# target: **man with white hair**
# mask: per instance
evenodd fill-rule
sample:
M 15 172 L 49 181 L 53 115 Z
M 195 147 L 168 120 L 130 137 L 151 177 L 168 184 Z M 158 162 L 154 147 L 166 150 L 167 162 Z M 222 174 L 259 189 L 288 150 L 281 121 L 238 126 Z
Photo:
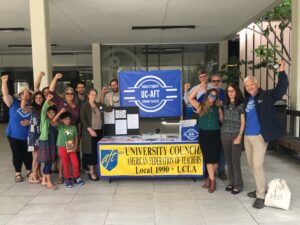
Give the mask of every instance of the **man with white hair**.
M 285 62 L 282 60 L 279 70 L 277 86 L 273 89 L 269 90 L 263 90 L 258 87 L 258 83 L 255 77 L 251 76 L 247 76 L 244 81 L 245 88 L 249 95 L 245 100 L 245 106 L 246 125 L 244 133 L 244 140 L 245 150 L 249 166 L 254 177 L 256 185 L 256 190 L 248 193 L 248 197 L 256 198 L 256 199 L 252 207 L 260 209 L 264 207 L 264 201 L 266 189 L 265 188 L 266 184 L 265 180 L 264 167 L 263 167 L 265 155 L 267 148 L 268 142 L 275 140 L 284 135 L 284 131 L 280 124 L 275 111 L 274 104 L 277 100 L 281 99 L 286 92 L 288 87 L 288 79 L 284 70 L 285 66 Z

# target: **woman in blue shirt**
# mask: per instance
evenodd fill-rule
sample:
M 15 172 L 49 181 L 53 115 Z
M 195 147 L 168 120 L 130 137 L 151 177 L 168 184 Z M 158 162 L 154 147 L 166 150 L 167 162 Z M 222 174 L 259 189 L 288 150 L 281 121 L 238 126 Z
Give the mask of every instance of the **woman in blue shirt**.
M 31 153 L 27 151 L 27 140 L 30 121 L 31 114 L 31 110 L 29 106 L 30 94 L 29 89 L 24 88 L 19 91 L 19 96 L 20 100 L 10 95 L 8 91 L 8 84 L 7 86 L 8 79 L 8 75 L 4 74 L 1 78 L 2 82 L 2 91 L 4 103 L 6 104 L 9 109 L 9 120 L 8 125 L 6 130 L 6 134 L 8 138 L 12 153 L 12 159 L 15 170 L 15 182 L 22 182 L 23 178 L 21 172 L 23 162 L 29 175 L 31 171 L 32 163 L 32 157 Z

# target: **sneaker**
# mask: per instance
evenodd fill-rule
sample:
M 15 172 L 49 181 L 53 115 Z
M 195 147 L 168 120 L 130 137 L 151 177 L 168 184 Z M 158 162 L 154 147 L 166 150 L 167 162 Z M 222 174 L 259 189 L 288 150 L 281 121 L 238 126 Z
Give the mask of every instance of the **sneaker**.
M 66 179 L 65 182 L 66 187 L 68 188 L 72 188 L 73 186 L 72 180 L 70 179 Z
M 264 207 L 264 199 L 258 198 L 257 197 L 253 205 L 254 208 L 261 209 Z
M 247 196 L 251 198 L 256 198 L 256 190 L 248 193 L 247 192 Z
M 78 178 L 74 178 L 74 183 L 80 185 L 84 185 L 84 184 L 83 180 L 79 177 Z

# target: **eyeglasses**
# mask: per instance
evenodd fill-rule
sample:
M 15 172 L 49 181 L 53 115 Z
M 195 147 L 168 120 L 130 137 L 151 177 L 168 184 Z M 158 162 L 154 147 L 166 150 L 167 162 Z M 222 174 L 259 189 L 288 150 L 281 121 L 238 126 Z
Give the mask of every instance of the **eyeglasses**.
M 65 95 L 74 95 L 74 93 L 70 92 L 66 92 Z
M 213 83 L 220 83 L 222 81 L 220 80 L 212 80 Z
M 208 94 L 208 97 L 210 97 L 214 99 L 218 98 L 217 97 L 217 95 L 212 94 Z

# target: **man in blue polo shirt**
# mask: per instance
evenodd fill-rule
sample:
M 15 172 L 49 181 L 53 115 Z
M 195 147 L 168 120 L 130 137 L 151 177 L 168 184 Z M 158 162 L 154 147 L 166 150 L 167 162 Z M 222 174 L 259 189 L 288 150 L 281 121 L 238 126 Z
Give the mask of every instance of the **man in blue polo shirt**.
M 255 179 L 256 186 L 256 190 L 248 193 L 248 197 L 256 198 L 256 199 L 252 207 L 260 209 L 264 207 L 264 201 L 266 189 L 265 190 L 266 183 L 263 165 L 268 143 L 269 142 L 278 138 L 284 135 L 284 131 L 280 124 L 275 111 L 274 104 L 277 100 L 281 99 L 286 92 L 288 87 L 288 79 L 284 69 L 286 63 L 282 60 L 279 70 L 277 86 L 273 89 L 269 90 L 263 90 L 258 87 L 258 83 L 255 77 L 251 76 L 247 76 L 244 81 L 245 88 L 249 95 L 245 100 L 245 108 L 246 124 L 244 134 L 244 140 L 245 150 L 249 166 Z

